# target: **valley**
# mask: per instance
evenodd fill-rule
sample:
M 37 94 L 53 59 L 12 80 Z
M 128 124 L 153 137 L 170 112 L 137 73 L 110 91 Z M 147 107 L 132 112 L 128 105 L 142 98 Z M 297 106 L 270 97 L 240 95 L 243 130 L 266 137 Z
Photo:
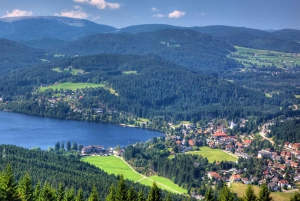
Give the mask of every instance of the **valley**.
M 1 195 L 5 179 L 13 170 L 16 183 L 23 180 L 26 171 L 30 175 L 32 188 L 42 190 L 41 198 L 48 192 L 52 200 L 58 198 L 57 192 L 64 191 L 66 200 L 68 195 L 75 197 L 76 193 L 84 199 L 118 200 L 129 200 L 150 201 L 154 191 L 161 200 L 225 200 L 238 201 L 252 186 L 257 197 L 264 193 L 276 200 L 289 200 L 299 196 L 300 164 L 299 140 L 300 96 L 300 31 L 289 29 L 267 31 L 250 28 L 218 25 L 208 26 L 179 26 L 164 24 L 143 24 L 120 28 L 99 24 L 86 20 L 55 16 L 41 17 L 30 16 L 15 18 L 0 18 L 0 96 L 1 146 L 0 200 L 5 200 Z M 112 156 L 96 152 L 85 155 L 82 147 L 95 144 L 120 150 Z M 75 146 L 70 150 L 70 141 L 81 143 Z M 14 188 L 22 189 L 21 184 L 16 184 Z

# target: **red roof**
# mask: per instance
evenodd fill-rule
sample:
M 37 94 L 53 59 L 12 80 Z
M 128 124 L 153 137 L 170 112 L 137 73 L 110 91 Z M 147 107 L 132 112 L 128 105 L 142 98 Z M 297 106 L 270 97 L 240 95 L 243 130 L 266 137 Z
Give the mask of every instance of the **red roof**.
M 179 140 L 177 140 L 176 143 L 177 145 L 181 145 L 181 141 Z
M 194 141 L 192 140 L 188 140 L 189 146 L 194 146 Z
M 227 137 L 227 134 L 223 132 L 217 132 L 212 136 L 217 137 Z

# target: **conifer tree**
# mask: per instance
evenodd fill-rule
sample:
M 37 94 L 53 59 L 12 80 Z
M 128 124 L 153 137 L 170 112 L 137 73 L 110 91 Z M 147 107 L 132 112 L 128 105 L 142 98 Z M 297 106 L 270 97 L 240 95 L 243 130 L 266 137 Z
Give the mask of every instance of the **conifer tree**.
M 261 201 L 272 201 L 272 197 L 271 199 L 270 194 L 271 193 L 268 188 L 266 184 L 263 184 L 260 189 L 258 197 L 258 199 L 256 200 Z
M 153 182 L 153 184 L 151 188 L 150 192 L 147 198 L 147 201 L 160 201 L 162 200 L 160 190 L 157 186 L 156 182 Z
M 117 187 L 115 200 L 118 201 L 126 201 L 127 199 L 126 200 L 127 195 L 127 191 L 123 176 L 124 175 L 121 175 L 119 180 L 118 183 Z
M 68 141 L 66 146 L 66 150 L 69 151 L 70 151 L 71 147 L 71 143 L 72 142 Z
M 34 190 L 31 179 L 28 173 L 26 173 L 24 177 L 20 180 L 18 187 L 18 189 L 19 197 L 20 197 L 22 201 L 29 201 L 33 200 L 34 194 L 33 196 Z
M 205 196 L 203 197 L 205 197 L 205 201 L 214 201 L 214 197 L 212 193 L 212 189 L 210 188 L 205 192 Z
M 72 189 L 68 189 L 65 191 L 64 200 L 65 201 L 74 201 L 75 199 L 75 195 L 74 188 L 70 188 Z
M 38 200 L 47 201 L 52 201 L 56 199 L 54 198 L 56 198 L 54 189 L 52 189 L 51 185 L 47 182 L 45 182 L 40 195 L 38 199 Z
M 100 201 L 98 193 L 96 188 L 95 185 L 92 189 L 92 191 L 88 199 L 88 201 Z
M 221 201 L 234 201 L 235 197 L 234 199 L 234 195 L 227 186 L 225 183 L 224 185 L 220 190 L 218 200 Z
M 0 178 L 0 187 L 1 185 L 0 194 L 0 198 L 6 201 L 18 201 L 20 200 L 17 189 L 17 185 L 15 181 L 11 164 L 8 164 L 6 167 L 5 171 L 2 174 Z
M 39 180 L 38 182 L 35 186 L 34 195 L 34 200 L 39 201 L 39 199 L 41 195 L 41 184 Z
M 138 193 L 138 195 L 137 200 L 140 201 L 146 201 L 144 194 L 142 190 L 141 189 Z
M 252 185 L 248 185 L 244 196 L 243 199 L 243 201 L 256 201 L 257 198 L 254 192 Z
M 108 197 L 107 195 L 106 200 L 107 201 L 115 201 L 115 188 L 113 184 L 110 186 Z
M 128 191 L 127 194 L 127 201 L 135 201 L 137 199 L 137 195 L 133 188 L 133 186 L 131 186 Z
M 58 187 L 58 189 L 56 195 L 56 201 L 63 201 L 65 192 L 64 188 L 62 183 L 60 183 Z
M 85 199 L 84 198 L 82 189 L 80 188 L 77 193 L 77 195 L 75 201 L 84 201 Z
M 166 198 L 166 201 L 172 201 L 170 194 L 169 192 Z

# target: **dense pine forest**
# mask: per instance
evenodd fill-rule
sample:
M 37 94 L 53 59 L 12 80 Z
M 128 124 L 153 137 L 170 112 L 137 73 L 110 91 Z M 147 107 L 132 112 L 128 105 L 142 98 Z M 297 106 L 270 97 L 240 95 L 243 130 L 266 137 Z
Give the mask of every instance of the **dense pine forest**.
M 127 197 L 127 191 L 142 192 L 144 199 L 146 199 L 151 190 L 150 188 L 127 180 L 123 180 L 122 176 L 115 177 L 117 176 L 110 175 L 90 164 L 82 162 L 78 158 L 62 156 L 57 154 L 38 150 L 30 150 L 10 145 L 1 145 L 0 150 L 2 154 L 0 161 L 2 172 L 0 181 L 0 189 L 4 188 L 5 194 L 9 196 L 17 196 L 13 190 L 17 190 L 17 181 L 19 181 L 19 189 L 23 184 L 29 185 L 33 192 L 40 191 L 42 196 L 45 194 L 52 197 L 48 199 L 44 198 L 40 200 L 56 200 L 57 194 L 61 192 L 63 188 L 66 196 L 70 195 L 73 199 L 69 198 L 68 200 L 75 200 L 76 194 L 80 192 L 80 196 L 86 199 L 96 193 L 98 200 L 105 200 L 111 190 L 110 189 L 111 185 L 117 188 L 121 180 L 124 195 L 122 196 Z M 162 200 L 168 197 L 173 200 L 184 200 L 184 196 L 171 194 L 158 190 Z M 2 200 L 11 200 L 6 198 L 0 198 Z M 21 199 L 24 200 L 34 200 L 32 199 Z M 122 201 L 127 199 L 118 199 Z M 1 190 L 0 195 L 3 195 Z M 15 198 L 13 200 L 19 200 Z

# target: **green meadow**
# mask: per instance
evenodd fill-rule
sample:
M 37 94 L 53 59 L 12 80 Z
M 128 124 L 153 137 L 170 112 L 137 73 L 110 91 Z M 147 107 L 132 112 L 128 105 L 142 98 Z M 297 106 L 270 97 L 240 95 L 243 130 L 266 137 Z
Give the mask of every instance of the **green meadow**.
M 64 82 L 66 83 L 55 84 L 57 85 L 52 85 L 48 87 L 40 87 L 39 90 L 42 91 L 46 91 L 47 89 L 51 89 L 56 90 L 54 89 L 61 90 L 59 89 L 68 90 L 74 90 L 86 88 L 95 88 L 100 87 L 104 88 L 105 87 L 104 84 L 85 83 L 78 83 Z
M 170 180 L 166 178 L 158 176 L 154 176 L 148 177 L 142 175 L 132 170 L 124 161 L 119 158 L 115 156 L 87 156 L 89 157 L 84 157 L 83 156 L 82 161 L 90 163 L 103 170 L 109 174 L 115 174 L 113 175 L 123 174 L 125 179 L 131 180 L 147 186 L 152 186 L 154 180 L 157 184 L 159 188 L 169 191 L 173 193 L 179 193 L 183 194 L 187 193 L 187 190 L 180 187 L 176 184 L 175 184 Z
M 279 68 L 283 68 L 284 66 L 291 67 L 292 67 L 297 64 L 300 65 L 300 55 L 295 53 L 288 53 L 275 51 L 263 50 L 254 49 L 242 47 L 235 46 L 235 47 L 237 51 L 235 52 L 231 52 L 231 54 L 227 56 L 240 62 L 246 67 L 248 67 L 252 65 L 256 65 L 260 67 L 266 66 L 264 67 L 269 67 L 273 65 Z
M 219 149 L 212 149 L 208 147 L 200 147 L 200 151 L 190 151 L 185 153 L 188 154 L 197 154 L 207 158 L 210 163 L 212 163 L 214 161 L 234 161 L 234 162 L 238 160 L 238 158 L 231 155 Z

